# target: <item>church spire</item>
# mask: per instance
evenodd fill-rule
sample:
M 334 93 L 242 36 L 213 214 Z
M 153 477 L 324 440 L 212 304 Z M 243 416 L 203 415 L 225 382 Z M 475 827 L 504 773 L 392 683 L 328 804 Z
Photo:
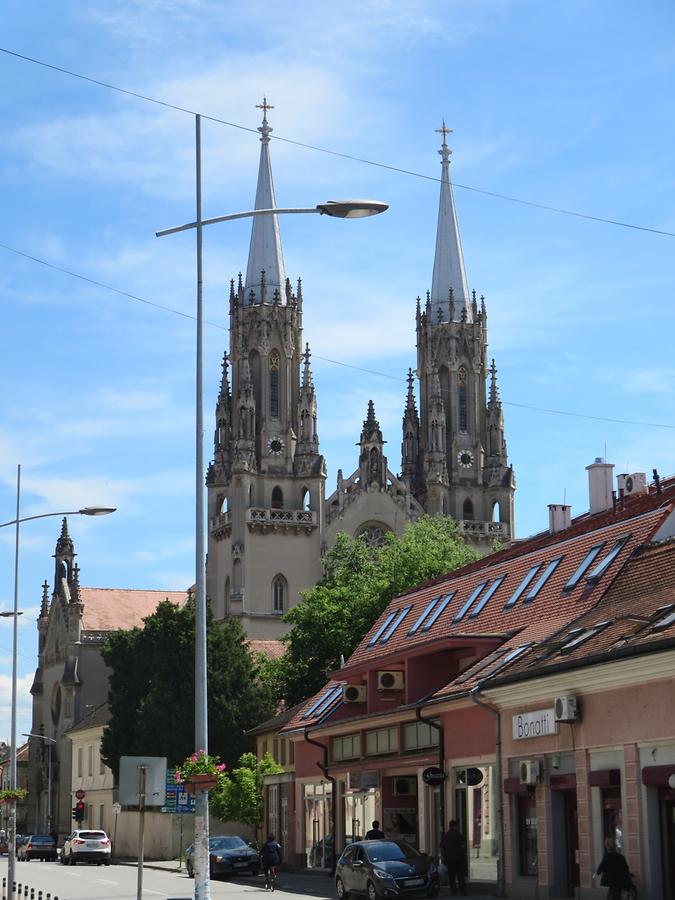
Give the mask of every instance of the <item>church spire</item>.
M 499 389 L 497 383 L 497 368 L 493 357 L 490 369 L 490 382 L 489 401 L 488 408 L 493 408 L 501 405 L 499 394 Z
M 244 295 L 246 303 L 254 302 L 259 303 L 265 302 L 264 293 L 271 303 L 276 291 L 279 291 L 279 301 L 282 305 L 286 304 L 285 284 L 286 280 L 278 219 L 275 215 L 254 216 L 250 243 Z M 273 108 L 264 97 L 262 103 L 256 107 L 263 110 L 263 121 L 258 130 L 261 134 L 261 150 L 255 204 L 255 209 L 268 209 L 277 207 L 272 173 L 269 149 L 271 128 L 268 123 L 267 111 Z
M 443 119 L 441 128 L 437 130 L 442 136 L 442 143 L 440 151 L 442 170 L 437 231 L 431 295 L 432 311 L 432 322 L 436 323 L 440 311 L 441 321 L 449 321 L 472 320 L 461 242 L 450 176 L 450 150 L 447 145 L 446 136 L 452 130 L 447 128 Z M 449 297 L 451 290 L 453 294 L 454 304 L 454 313 L 451 318 Z

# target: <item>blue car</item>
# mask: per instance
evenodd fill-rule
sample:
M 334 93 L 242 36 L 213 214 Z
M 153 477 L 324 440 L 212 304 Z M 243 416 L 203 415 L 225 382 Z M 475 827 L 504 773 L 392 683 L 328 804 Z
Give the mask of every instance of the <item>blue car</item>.
M 364 894 L 371 900 L 422 895 L 432 899 L 438 896 L 440 885 L 437 867 L 431 859 L 403 840 L 369 840 L 352 843 L 345 848 L 336 866 L 336 889 L 339 900 L 347 900 L 351 894 Z
M 209 838 L 209 861 L 211 878 L 240 874 L 258 875 L 260 870 L 260 863 L 258 852 L 238 836 L 217 836 Z M 189 877 L 194 877 L 194 848 L 192 844 L 185 850 L 186 868 Z

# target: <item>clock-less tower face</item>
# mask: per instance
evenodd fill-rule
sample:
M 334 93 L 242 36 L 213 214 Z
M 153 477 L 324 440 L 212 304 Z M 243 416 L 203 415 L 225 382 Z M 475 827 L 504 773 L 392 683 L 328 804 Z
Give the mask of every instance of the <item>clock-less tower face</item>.
M 468 450 L 460 450 L 457 456 L 457 461 L 459 466 L 464 469 L 469 469 L 473 467 L 474 463 L 474 457 L 472 453 Z

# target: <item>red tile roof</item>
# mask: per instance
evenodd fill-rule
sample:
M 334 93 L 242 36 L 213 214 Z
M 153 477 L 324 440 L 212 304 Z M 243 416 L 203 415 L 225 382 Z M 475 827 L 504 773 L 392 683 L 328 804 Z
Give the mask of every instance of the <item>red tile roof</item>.
M 111 631 L 136 627 L 142 627 L 144 618 L 154 613 L 160 602 L 166 600 L 180 607 L 188 600 L 188 593 L 153 590 L 81 588 L 80 594 L 83 605 L 83 626 L 86 631 Z
M 277 659 L 284 655 L 285 645 L 280 640 L 250 640 L 248 643 L 249 648 L 252 653 L 259 653 L 271 659 Z
M 596 605 L 635 550 L 648 542 L 671 513 L 675 482 L 667 493 L 642 495 L 615 512 L 583 517 L 569 529 L 554 535 L 537 536 L 426 584 L 393 600 L 366 635 L 336 678 L 349 681 L 372 669 L 402 663 L 407 656 L 432 652 L 440 648 L 483 647 L 479 654 L 483 657 L 498 647 L 505 650 L 545 640 L 564 625 Z M 452 594 L 452 598 L 428 631 L 422 631 L 425 618 L 415 634 L 409 635 L 410 630 L 423 616 L 433 599 Z M 573 589 L 564 592 L 564 586 L 593 547 L 601 542 L 603 546 L 592 565 Z M 622 537 L 627 539 L 620 551 L 597 581 L 589 583 L 585 578 Z M 525 597 L 551 562 L 560 557 L 558 565 L 532 601 L 525 603 Z M 304 705 L 284 730 L 292 730 L 307 724 L 302 715 L 326 692 L 328 686 Z M 504 607 L 534 566 L 539 567 L 528 587 L 512 606 Z M 457 614 L 482 582 L 485 586 L 461 617 Z M 473 675 L 469 672 L 463 683 L 456 679 L 454 688 L 464 691 L 471 685 Z M 475 615 L 483 596 L 498 582 L 487 603 Z M 387 639 L 387 631 L 408 606 L 408 611 Z M 474 677 L 485 677 L 477 662 L 473 668 Z M 449 693 L 449 684 L 439 694 Z

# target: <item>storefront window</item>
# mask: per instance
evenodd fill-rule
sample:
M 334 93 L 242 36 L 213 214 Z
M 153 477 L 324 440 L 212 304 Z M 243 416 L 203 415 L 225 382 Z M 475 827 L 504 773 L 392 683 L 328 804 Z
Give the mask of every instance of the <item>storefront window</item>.
M 521 875 L 538 875 L 537 817 L 535 794 L 531 789 L 527 794 L 517 796 L 519 859 Z
M 497 881 L 498 840 L 496 808 L 495 799 L 497 795 L 496 770 L 494 765 L 483 765 L 455 769 L 455 798 L 454 817 L 458 822 L 460 830 L 466 839 L 467 849 L 467 869 L 471 881 Z
M 608 788 L 603 788 L 601 792 L 602 803 L 603 827 L 603 838 L 612 838 L 618 851 L 623 853 L 623 832 L 621 798 L 621 789 L 618 787 L 610 787 Z
M 332 798 L 330 785 L 321 782 L 303 785 L 305 814 L 305 849 L 308 868 L 331 868 L 333 859 L 333 835 L 331 831 L 331 816 Z
M 399 744 L 397 727 L 386 728 L 370 731 L 366 733 L 366 755 L 369 756 L 397 752 Z

